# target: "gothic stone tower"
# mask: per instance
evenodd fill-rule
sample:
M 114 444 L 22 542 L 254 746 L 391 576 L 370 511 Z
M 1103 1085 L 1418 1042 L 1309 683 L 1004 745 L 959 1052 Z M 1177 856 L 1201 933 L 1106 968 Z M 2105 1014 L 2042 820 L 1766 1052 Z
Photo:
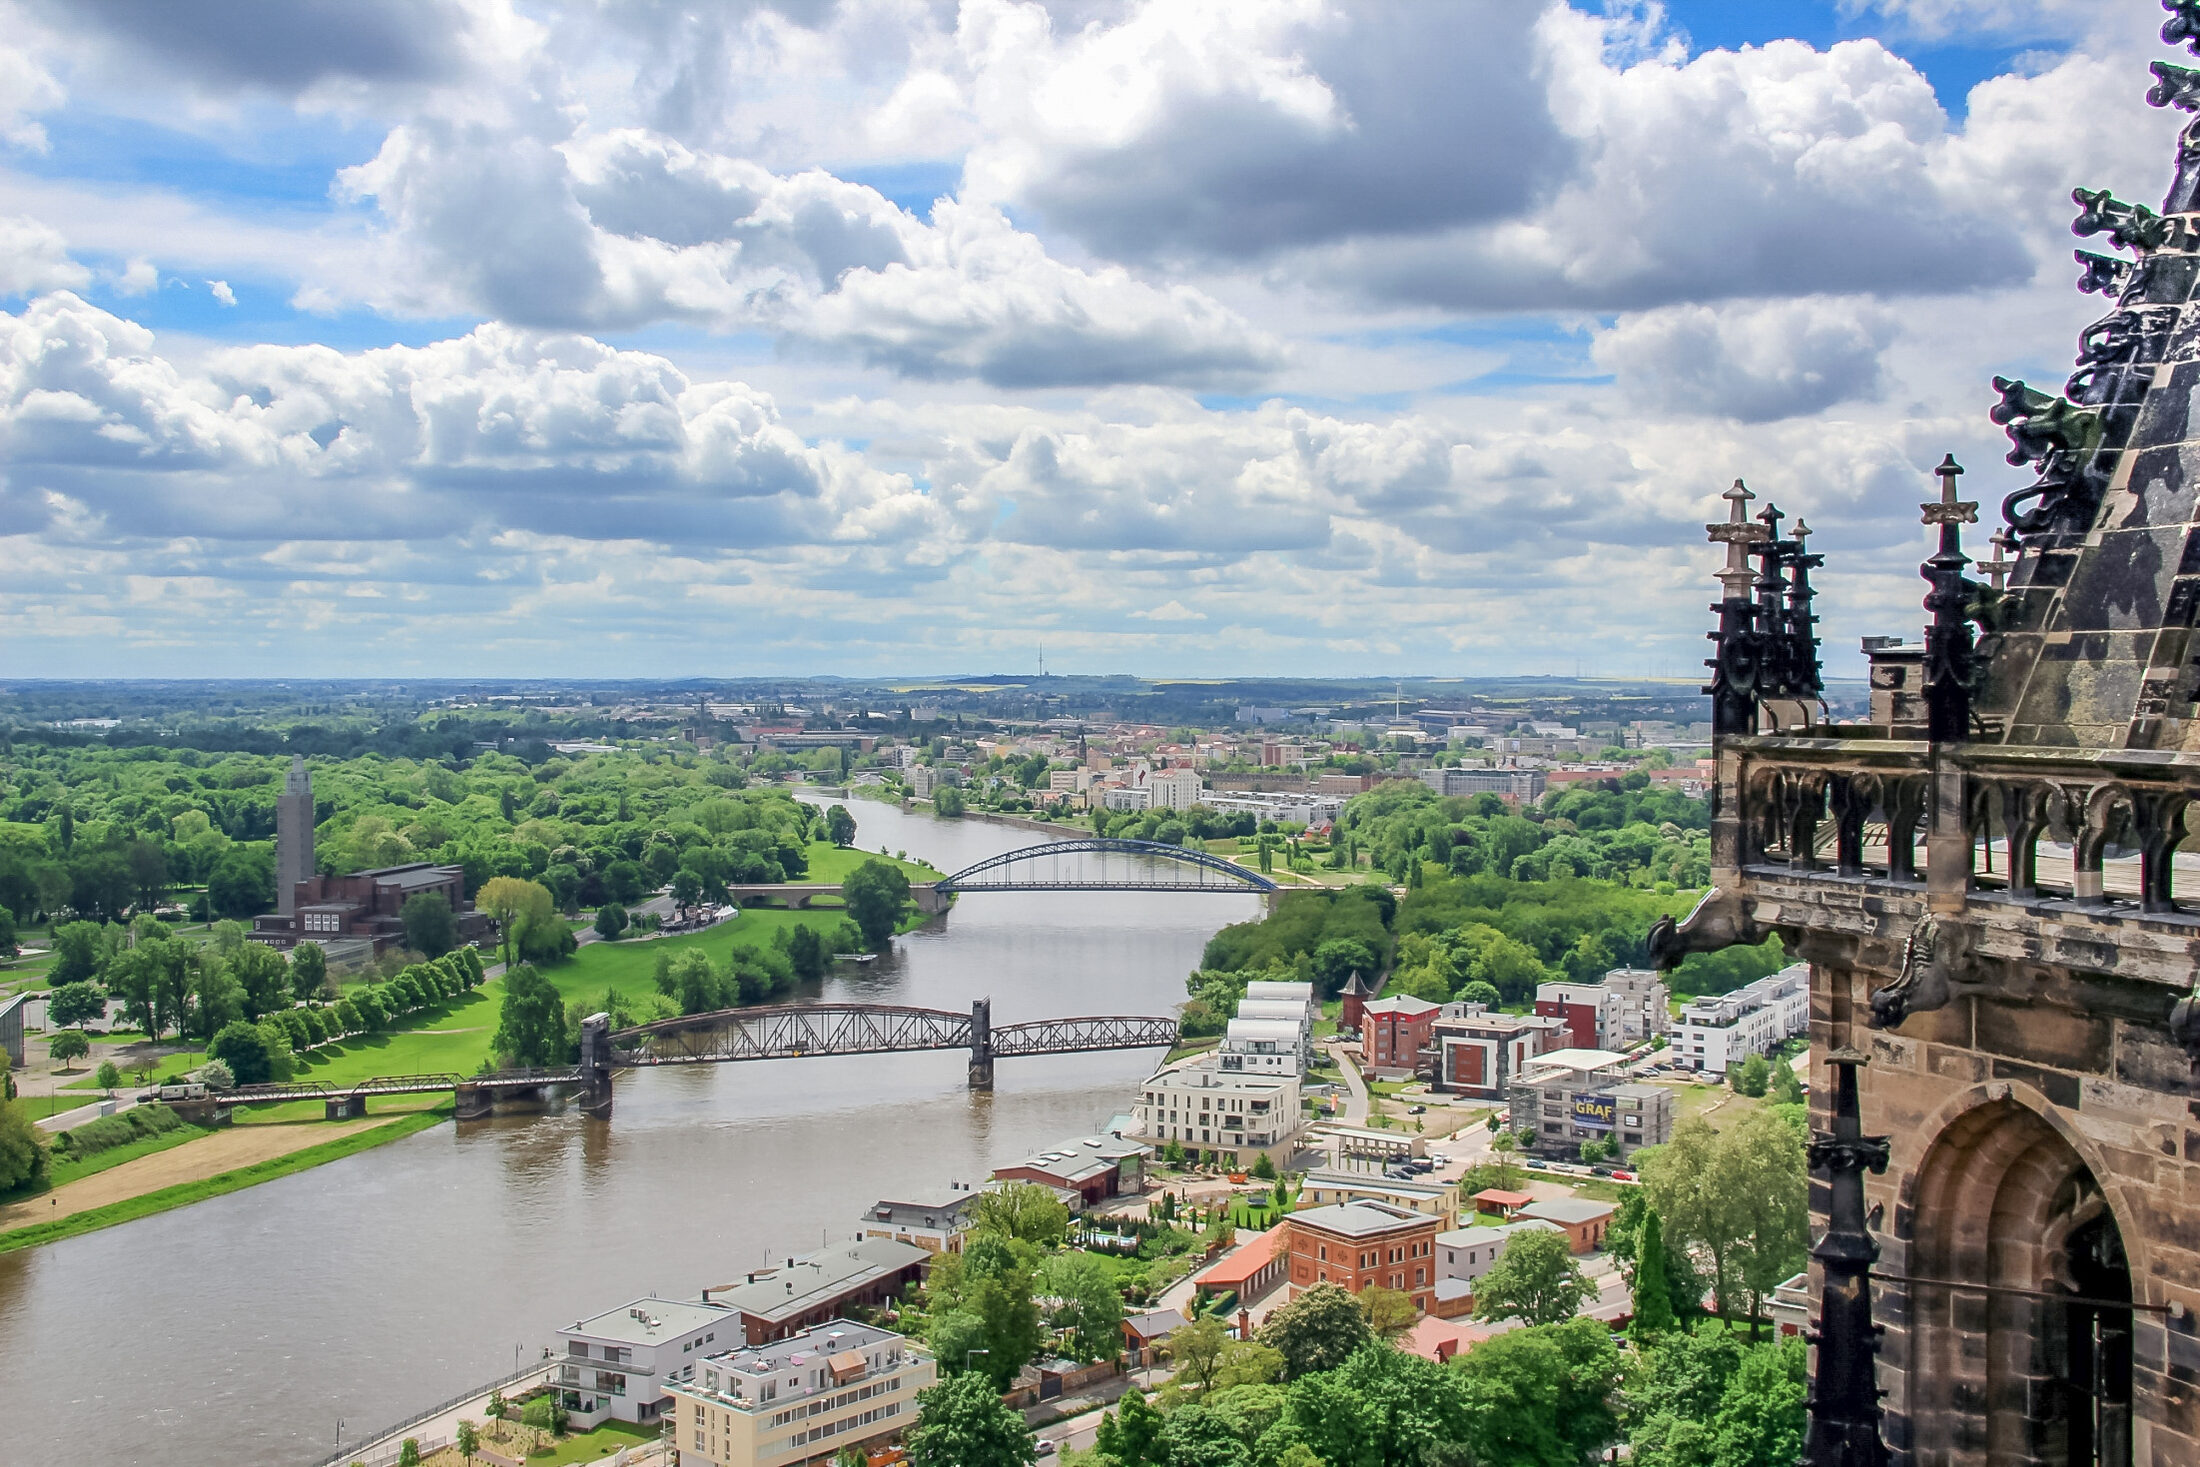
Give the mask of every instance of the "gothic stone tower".
M 286 919 L 295 917 L 295 885 L 315 875 L 315 809 L 310 777 L 302 756 L 295 755 L 277 802 L 276 884 L 277 913 Z
M 2200 779 L 2200 283 L 2200 120 L 2186 130 L 2164 214 L 2081 189 L 2076 230 L 2124 253 L 2079 252 L 2083 289 L 2113 297 L 2113 309 L 2083 334 L 2076 372 L 2060 397 L 2001 380 L 1993 415 L 2040 481 L 2007 501 L 1989 586 L 1969 577 L 1960 534 L 1978 507 L 1959 498 L 1952 459 L 1924 516 L 1938 532 L 1923 645 L 1873 646 L 1873 721 L 1829 727 L 1794 700 L 1811 680 L 1808 595 L 1798 617 L 1786 571 L 1803 557 L 1774 514 L 1751 521 L 1740 497 L 1713 537 L 1727 546 L 1715 685 L 1714 889 L 1685 923 L 1652 934 L 1661 961 L 1777 933 L 1811 963 L 1814 1123 L 1833 1133 L 1834 1059 L 1854 1078 L 1862 1131 L 1887 1137 L 1884 1171 L 1863 1179 L 1862 1233 L 1835 1206 L 1866 1168 L 1813 1183 L 1813 1217 L 1870 1255 L 1869 1313 L 1819 1341 L 1813 1409 L 1844 1409 L 1870 1433 L 1868 1391 L 1872 1319 L 1885 1329 L 1876 1360 L 1887 1461 L 1917 1467 L 2192 1467 L 2200 1449 L 2200 860 L 2180 854 Z M 2200 112 L 2200 71 L 2156 63 L 2153 104 Z M 2200 0 L 2167 0 L 2166 39 L 2200 44 Z M 1821 1451 L 1814 1436 L 1810 1467 L 1871 1460 L 1875 1451 Z M 1836 1252 L 1821 1244 L 1815 1289 Z

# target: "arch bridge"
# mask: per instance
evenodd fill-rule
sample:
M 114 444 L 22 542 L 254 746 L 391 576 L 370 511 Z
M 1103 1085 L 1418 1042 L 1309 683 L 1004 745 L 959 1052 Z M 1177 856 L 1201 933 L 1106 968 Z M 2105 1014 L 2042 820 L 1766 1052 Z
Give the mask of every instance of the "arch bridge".
M 982 860 L 933 884 L 932 890 L 941 897 L 963 892 L 1034 890 L 1116 890 L 1214 892 L 1276 892 L 1278 884 L 1261 873 L 1206 851 L 1152 841 L 1087 836 L 1022 847 Z

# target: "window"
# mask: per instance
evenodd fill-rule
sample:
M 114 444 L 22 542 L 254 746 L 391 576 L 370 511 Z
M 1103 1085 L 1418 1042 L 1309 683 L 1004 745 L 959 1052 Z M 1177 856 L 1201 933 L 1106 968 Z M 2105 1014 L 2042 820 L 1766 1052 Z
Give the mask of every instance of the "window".
M 568 1355 L 575 1358 L 588 1358 L 590 1354 L 590 1347 L 585 1343 L 568 1341 Z

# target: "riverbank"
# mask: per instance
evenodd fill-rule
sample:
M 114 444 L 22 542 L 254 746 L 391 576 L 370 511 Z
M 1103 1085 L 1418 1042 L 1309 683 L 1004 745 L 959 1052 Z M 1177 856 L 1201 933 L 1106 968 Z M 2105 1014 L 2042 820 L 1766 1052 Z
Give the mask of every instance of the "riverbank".
M 135 1159 L 0 1210 L 0 1254 L 46 1244 L 201 1201 L 347 1157 L 443 1123 L 452 1111 L 447 1104 L 400 1117 L 258 1126 L 213 1132 L 206 1138 Z

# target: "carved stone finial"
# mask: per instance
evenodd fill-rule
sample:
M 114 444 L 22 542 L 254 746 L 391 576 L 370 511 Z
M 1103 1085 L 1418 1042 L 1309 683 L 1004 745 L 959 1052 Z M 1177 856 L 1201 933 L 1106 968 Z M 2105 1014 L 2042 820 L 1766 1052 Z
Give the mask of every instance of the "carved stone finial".
M 2162 40 L 2170 45 L 2184 44 L 2200 55 L 2200 0 L 2162 0 L 2162 8 L 2170 14 L 2160 32 Z
M 2072 225 L 2072 232 L 2083 238 L 2105 233 L 2118 247 L 2144 251 L 2159 248 L 2170 236 L 2170 222 L 2143 205 L 2129 204 L 2115 199 L 2108 190 L 2073 190 L 2072 199 L 2082 210 Z
M 1989 576 L 1993 591 L 1998 594 L 2003 591 L 2007 580 L 2016 567 L 2016 563 L 2006 558 L 2004 552 L 2019 545 L 2018 541 L 2005 526 L 1997 529 L 1988 541 L 1994 550 L 1993 560 L 1981 564 L 1981 569 Z
M 2133 262 L 2082 250 L 2074 252 L 2074 259 L 2085 269 L 2077 284 L 2081 293 L 2100 293 L 2110 295 L 2121 295 L 2137 267 Z
M 2200 111 L 2200 71 L 2157 60 L 2150 65 L 2150 72 L 2157 79 L 2145 97 L 2149 105 L 2157 108 L 2168 107 L 2187 112 Z

